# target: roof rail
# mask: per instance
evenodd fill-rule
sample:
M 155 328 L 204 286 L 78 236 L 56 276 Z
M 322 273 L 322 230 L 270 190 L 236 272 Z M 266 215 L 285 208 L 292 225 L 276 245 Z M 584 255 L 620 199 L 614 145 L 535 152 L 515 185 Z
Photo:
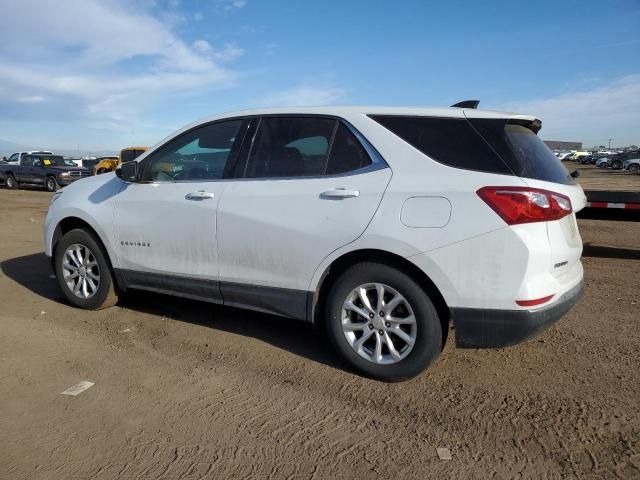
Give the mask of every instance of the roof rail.
M 450 106 L 453 107 L 464 108 L 477 109 L 478 106 L 480 102 L 479 100 L 465 100 Z

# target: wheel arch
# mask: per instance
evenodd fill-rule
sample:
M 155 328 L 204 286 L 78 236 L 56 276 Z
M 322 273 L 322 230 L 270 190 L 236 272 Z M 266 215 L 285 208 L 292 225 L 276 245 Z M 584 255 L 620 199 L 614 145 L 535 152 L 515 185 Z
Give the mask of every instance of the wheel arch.
M 318 320 L 323 318 L 323 309 L 331 286 L 342 273 L 352 266 L 363 261 L 382 263 L 397 268 L 410 276 L 425 292 L 434 304 L 442 326 L 443 347 L 445 343 L 451 318 L 451 313 L 442 294 L 430 277 L 417 266 L 402 256 L 384 250 L 372 249 L 359 249 L 344 254 L 333 261 L 325 270 L 321 276 L 315 291 L 309 294 L 307 310 L 308 321 L 321 328 L 324 322 Z
M 83 229 L 89 231 L 95 238 L 106 254 L 113 274 L 114 263 L 113 259 L 102 237 L 97 230 L 87 220 L 74 216 L 68 216 L 59 221 L 54 231 L 51 244 L 51 262 L 54 273 L 55 271 L 55 260 L 56 249 L 59 242 L 66 233 L 75 229 Z M 119 283 L 115 275 L 116 282 Z

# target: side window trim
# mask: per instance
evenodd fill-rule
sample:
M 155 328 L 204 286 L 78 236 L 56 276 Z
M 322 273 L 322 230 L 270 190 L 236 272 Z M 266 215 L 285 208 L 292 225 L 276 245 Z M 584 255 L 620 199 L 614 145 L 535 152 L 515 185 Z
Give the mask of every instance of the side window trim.
M 337 119 L 334 124 L 334 126 L 326 153 L 322 170 L 322 176 L 325 177 L 328 175 L 326 174 L 331 156 L 337 131 L 340 125 L 340 119 Z

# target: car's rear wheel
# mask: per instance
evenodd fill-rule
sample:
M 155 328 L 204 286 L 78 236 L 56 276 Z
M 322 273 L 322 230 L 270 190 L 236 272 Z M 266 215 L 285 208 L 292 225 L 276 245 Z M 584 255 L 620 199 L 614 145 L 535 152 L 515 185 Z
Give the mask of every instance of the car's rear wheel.
M 622 167 L 622 162 L 618 161 L 614 161 L 611 163 L 611 167 L 614 169 L 621 169 Z
M 114 305 L 118 300 L 108 258 L 103 248 L 93 235 L 84 229 L 75 229 L 65 234 L 56 247 L 54 260 L 55 270 L 59 285 L 69 302 L 80 308 L 94 310 L 105 308 Z
M 354 265 L 340 276 L 333 285 L 327 298 L 326 313 L 327 331 L 332 344 L 340 356 L 351 366 L 367 376 L 386 381 L 399 381 L 416 376 L 429 366 L 439 355 L 442 345 L 442 328 L 436 309 L 427 294 L 413 279 L 396 268 L 380 263 L 367 262 Z
M 99 175 L 101 174 L 108 173 L 110 170 L 106 168 L 101 168 L 97 170 L 97 174 Z
M 45 182 L 45 187 L 48 192 L 54 192 L 57 190 L 58 186 L 56 179 L 52 176 L 47 176 Z
M 6 179 L 5 182 L 7 186 L 7 188 L 11 189 L 15 189 L 18 188 L 18 183 L 14 176 L 11 174 L 9 174 Z
M 629 165 L 629 170 L 636 173 L 640 171 L 640 164 L 633 164 Z

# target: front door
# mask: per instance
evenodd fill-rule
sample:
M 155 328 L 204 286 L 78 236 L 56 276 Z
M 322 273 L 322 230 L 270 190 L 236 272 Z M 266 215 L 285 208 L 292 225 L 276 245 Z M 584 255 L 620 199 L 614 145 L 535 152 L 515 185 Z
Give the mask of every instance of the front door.
M 181 134 L 157 149 L 140 162 L 141 181 L 137 183 L 126 183 L 115 202 L 113 243 L 116 248 L 120 272 L 129 286 L 162 291 L 178 291 L 187 296 L 215 300 L 219 293 L 217 286 L 218 268 L 216 237 L 216 217 L 218 205 L 226 183 L 223 177 L 226 165 L 235 157 L 243 121 L 234 120 L 201 126 Z
M 327 255 L 357 238 L 365 229 L 376 211 L 391 176 L 391 171 L 381 159 L 372 158 L 347 125 L 332 118 L 322 117 L 272 117 L 261 118 L 245 170 L 244 177 L 229 184 L 220 203 L 218 215 L 218 239 L 221 289 L 225 304 L 237 304 L 294 317 L 304 317 L 307 291 L 314 271 Z

